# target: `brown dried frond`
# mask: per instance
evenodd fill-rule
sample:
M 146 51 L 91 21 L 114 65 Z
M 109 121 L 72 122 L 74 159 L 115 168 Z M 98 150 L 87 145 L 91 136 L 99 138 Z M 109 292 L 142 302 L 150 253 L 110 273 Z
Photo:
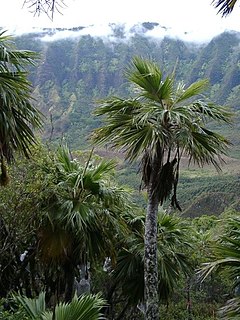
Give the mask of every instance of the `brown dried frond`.
M 5 186 L 8 185 L 8 184 L 10 180 L 7 170 L 7 167 L 3 157 L 2 156 L 1 163 L 1 168 L 0 183 L 1 186 Z
M 175 178 L 175 166 L 177 162 L 177 161 L 176 157 L 171 161 L 167 161 L 162 167 L 157 178 L 157 182 L 154 191 L 157 195 L 159 201 L 161 205 L 169 198 L 173 189 Z

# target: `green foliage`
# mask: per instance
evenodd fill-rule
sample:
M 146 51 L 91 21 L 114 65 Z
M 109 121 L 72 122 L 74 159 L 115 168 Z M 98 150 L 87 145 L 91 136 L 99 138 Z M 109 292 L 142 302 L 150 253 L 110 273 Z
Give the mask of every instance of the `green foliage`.
M 186 235 L 188 232 L 187 226 L 176 216 L 160 212 L 158 219 L 158 241 L 157 239 L 158 253 L 159 285 L 158 293 L 161 300 L 166 302 L 171 298 L 178 280 L 188 275 L 191 270 L 191 264 L 188 258 L 187 249 L 188 247 L 189 251 L 191 246 Z M 144 236 L 143 231 L 144 216 L 134 217 L 131 223 L 133 232 L 132 236 L 124 243 L 122 248 L 119 250 L 116 261 L 116 265 L 111 275 L 113 283 L 115 283 L 120 291 L 122 296 L 128 301 L 129 305 L 136 305 L 143 301 L 144 293 Z
M 4 161 L 3 157 L 8 161 L 12 160 L 14 156 L 14 152 L 17 150 L 27 157 L 30 155 L 30 147 L 36 143 L 36 139 L 33 130 L 41 127 L 42 121 L 40 112 L 34 106 L 31 95 L 31 83 L 28 81 L 26 69 L 28 65 L 32 65 L 37 56 L 37 54 L 31 51 L 15 49 L 10 36 L 5 35 L 2 31 L 0 34 L 0 96 L 1 110 L 0 114 L 1 130 L 0 134 L 1 138 L 1 159 L 2 179 L 7 179 L 3 161 Z M 2 181 L 3 185 L 6 181 Z
M 91 295 L 84 295 L 77 299 L 76 297 L 68 304 L 62 303 L 56 306 L 55 311 L 55 320 L 62 320 L 98 320 L 103 319 L 101 312 L 102 308 L 105 306 L 105 302 L 98 294 L 97 296 Z M 43 318 L 43 320 L 48 320 L 52 319 L 52 313 L 47 313 Z
M 96 320 L 105 319 L 102 317 L 101 310 L 105 306 L 105 301 L 98 295 L 84 295 L 78 298 L 75 296 L 71 302 L 67 304 L 65 303 L 60 303 L 55 306 L 54 312 L 46 310 L 45 299 L 45 293 L 41 292 L 37 298 L 33 299 L 28 298 L 24 296 L 18 295 L 14 295 L 13 299 L 14 298 L 21 307 L 25 310 L 25 314 L 22 314 L 23 318 L 21 319 L 42 320 L 49 320 L 53 319 L 60 320 Z
M 0 290 L 1 296 L 6 296 L 9 291 L 14 290 L 18 290 L 21 282 L 24 283 L 27 272 L 23 264 L 20 263 L 19 256 L 26 251 L 32 252 L 36 231 L 40 224 L 43 214 L 42 209 L 39 204 L 46 198 L 47 189 L 45 189 L 45 175 L 42 169 L 42 164 L 48 161 L 46 155 L 47 153 L 45 149 L 40 147 L 31 149 L 32 159 L 25 159 L 20 155 L 16 155 L 16 159 L 15 163 L 8 167 L 10 182 L 5 188 L 0 188 L 1 205 L 0 210 L 1 219 L 0 226 L 0 271 L 1 275 L 0 282 Z
M 22 307 L 14 302 L 13 301 L 12 299 L 4 300 L 6 299 L 1 299 L 0 302 L 0 319 L 3 320 L 30 320 L 28 316 L 25 313 L 23 307 Z
M 19 304 L 24 308 L 26 315 L 30 317 L 31 319 L 38 320 L 45 311 L 46 307 L 45 300 L 45 293 L 40 293 L 38 297 L 38 298 L 33 299 L 27 298 L 28 297 L 18 295 L 14 296 L 14 297 Z
M 202 267 L 200 271 L 200 274 L 203 280 L 204 280 L 210 275 L 214 272 L 223 270 L 228 278 L 232 283 L 233 288 L 235 292 L 235 296 L 226 302 L 226 305 L 219 310 L 220 314 L 220 318 L 227 319 L 236 319 L 239 315 L 239 301 L 238 292 L 240 283 L 239 280 L 240 256 L 239 245 L 239 236 L 240 222 L 238 214 L 237 216 L 229 216 L 222 221 L 224 227 L 222 233 L 219 234 L 216 243 L 212 245 L 212 249 L 213 255 L 210 262 L 206 262 Z
M 107 257 L 111 257 L 114 264 L 119 241 L 130 234 L 126 216 L 133 212 L 129 191 L 114 184 L 114 173 L 115 163 L 111 160 L 104 160 L 90 153 L 78 152 L 73 156 L 68 149 L 59 148 L 56 153 L 40 148 L 32 151 L 33 157 L 28 161 L 20 157 L 14 166 L 9 169 L 12 180 L 7 188 L 0 189 L 2 204 L 0 208 L 1 212 L 1 234 L 0 238 L 1 246 L 0 264 L 1 268 L 0 289 L 1 296 L 6 296 L 12 291 L 20 291 L 29 295 L 38 294 L 40 290 L 46 290 L 46 299 L 48 303 L 51 297 L 56 295 L 56 286 L 60 286 L 58 296 L 63 295 L 67 277 L 73 278 L 79 276 L 78 266 L 90 262 L 92 268 Z M 24 252 L 24 258 L 19 259 Z M 69 259 L 71 263 L 69 267 L 68 263 Z
M 45 126 L 44 139 L 48 139 L 53 128 L 52 138 L 59 140 L 65 136 L 71 148 L 76 149 L 86 147 L 89 143 L 88 138 L 92 130 L 100 125 L 100 121 L 91 116 L 98 100 L 113 94 L 124 97 L 131 93 L 131 89 L 124 80 L 124 70 L 134 56 L 138 55 L 148 59 L 152 59 L 163 66 L 163 74 L 170 74 L 176 69 L 175 76 L 177 81 L 182 80 L 187 84 L 191 83 L 203 78 L 209 78 L 211 86 L 208 91 L 212 99 L 218 103 L 225 104 L 226 99 L 232 94 L 231 90 L 239 84 L 233 79 L 238 79 L 237 75 L 238 57 L 238 45 L 239 41 L 236 34 L 225 33 L 200 47 L 178 40 L 166 38 L 153 41 L 144 36 L 136 34 L 129 41 L 120 37 L 119 41 L 111 42 L 105 42 L 101 39 L 88 36 L 83 36 L 74 40 L 68 39 L 51 42 L 41 42 L 41 34 L 24 35 L 15 39 L 19 48 L 28 48 L 42 53 L 38 68 L 31 69 L 31 80 L 33 79 L 34 88 L 38 88 L 37 100 L 40 107 L 47 119 Z M 51 92 L 54 87 L 55 96 L 60 97 L 55 104 L 52 99 Z M 238 105 L 231 99 L 231 105 L 237 109 Z M 73 93 L 77 101 L 70 100 Z M 54 122 L 49 121 L 51 116 Z M 50 88 L 48 82 L 52 83 Z
M 207 121 L 226 123 L 231 123 L 231 113 L 225 108 L 210 102 L 201 97 L 208 84 L 208 80 L 199 80 L 186 87 L 183 82 L 176 83 L 174 73 L 168 75 L 164 77 L 161 68 L 153 61 L 136 56 L 127 70 L 127 77 L 132 86 L 135 96 L 125 99 L 117 97 L 106 98 L 95 111 L 96 116 L 104 116 L 104 124 L 93 132 L 93 141 L 98 144 L 104 146 L 110 143 L 110 147 L 118 151 L 124 150 L 125 158 L 132 163 L 140 158 L 141 168 L 142 188 L 147 190 L 148 198 L 147 212 L 145 222 L 144 260 L 144 301 L 146 308 L 144 312 L 146 319 L 158 318 L 158 294 L 165 299 L 168 295 L 177 274 L 174 267 L 176 263 L 183 273 L 188 271 L 189 263 L 180 252 L 173 252 L 172 260 L 168 259 L 167 264 L 164 263 L 164 255 L 159 259 L 163 261 L 158 270 L 157 225 L 158 206 L 163 204 L 170 199 L 170 205 L 174 208 L 181 210 L 177 197 L 177 188 L 179 175 L 180 161 L 183 155 L 199 166 L 212 164 L 215 168 L 220 169 L 218 161 L 226 151 L 229 141 L 221 135 L 207 128 Z
M 127 319 L 141 318 L 136 309 L 136 301 L 141 301 L 143 294 L 143 216 L 134 214 L 125 188 L 119 188 L 112 182 L 117 178 L 124 186 L 130 185 L 136 190 L 140 187 L 136 167 L 123 162 L 123 155 L 119 153 L 118 166 L 115 174 L 112 161 L 103 161 L 97 157 L 89 157 L 89 152 L 84 154 L 60 150 L 49 154 L 45 148 L 30 149 L 33 159 L 28 162 L 17 155 L 15 165 L 8 168 L 12 181 L 6 189 L 0 189 L 1 202 L 0 239 L 0 288 L 2 297 L 14 290 L 21 290 L 28 295 L 38 295 L 41 290 L 46 290 L 46 301 L 59 297 L 55 290 L 64 292 L 67 279 L 78 275 L 77 264 L 91 260 L 91 274 L 94 290 L 103 292 L 108 301 L 118 316 L 125 315 Z M 97 100 L 109 95 L 120 96 L 119 103 L 136 93 L 136 107 L 140 101 L 139 92 L 123 81 L 124 69 L 136 53 L 148 58 L 151 51 L 151 58 L 165 67 L 159 74 L 154 66 L 150 71 L 155 73 L 156 77 L 147 76 L 144 81 L 134 73 L 134 78 L 141 89 L 143 99 L 150 98 L 157 104 L 158 98 L 168 98 L 168 91 L 173 85 L 173 74 L 175 80 L 184 79 L 188 83 L 197 80 L 194 86 L 184 87 L 180 81 L 175 99 L 178 103 L 183 99 L 191 97 L 191 91 L 198 94 L 207 82 L 198 79 L 207 77 L 214 86 L 207 91 L 214 101 L 223 102 L 227 99 L 228 104 L 238 110 L 238 40 L 235 34 L 224 34 L 198 49 L 171 38 L 153 42 L 142 36 L 134 36 L 130 42 L 125 41 L 108 44 L 89 36 L 76 39 L 41 44 L 36 35 L 17 38 L 18 47 L 41 52 L 38 68 L 26 64 L 26 68 L 31 71 L 30 80 L 34 81 L 34 92 L 38 105 L 47 117 L 44 138 L 56 142 L 64 135 L 74 150 L 89 144 L 88 138 L 93 129 L 101 125 L 102 121 L 91 116 Z M 189 258 L 197 266 L 211 255 L 214 235 L 223 231 L 213 216 L 194 219 L 192 226 L 188 228 L 174 217 L 164 216 L 159 227 L 159 260 L 161 297 L 167 297 L 171 291 L 174 307 L 170 302 L 168 310 L 161 306 L 161 313 L 165 319 L 186 319 L 189 315 L 186 309 L 186 279 L 181 274 L 188 275 Z M 181 176 L 179 194 L 182 199 L 185 214 L 192 216 L 200 212 L 194 208 L 201 204 L 201 213 L 211 214 L 231 203 L 237 209 L 238 183 L 235 172 L 216 176 L 208 171 L 198 171 L 194 169 Z M 192 272 L 190 277 L 192 300 L 192 314 L 195 319 L 210 319 L 221 301 L 217 300 L 216 296 L 225 298 L 227 290 L 218 284 L 227 282 L 226 286 L 230 285 L 224 272 L 219 277 L 215 276 L 207 283 L 200 285 Z M 210 129 L 230 138 L 234 145 L 234 155 L 238 156 L 238 124 L 236 120 L 230 133 L 226 126 L 210 124 Z M 0 318 L 25 320 L 22 307 L 8 312 L 2 306 Z M 195 104 L 195 111 L 222 121 L 222 113 L 210 112 L 205 105 Z M 111 257 L 110 272 L 101 271 L 106 256 Z M 67 314 L 69 320 L 70 305 L 60 304 L 57 312 Z M 151 90 L 164 79 L 164 85 L 157 93 Z M 203 145 L 207 142 L 196 134 L 192 137 Z M 27 249 L 26 261 L 19 263 L 19 257 Z M 142 194 L 138 198 L 141 205 L 146 207 L 146 200 Z M 196 195 L 201 195 L 201 201 L 191 204 Z M 68 259 L 73 262 L 73 274 L 70 265 L 64 264 Z M 229 302 L 229 308 L 235 307 L 236 299 Z M 123 30 L 116 30 L 116 34 L 123 38 Z M 112 153 L 103 151 L 108 158 L 115 157 Z M 148 116 L 147 111 L 139 123 L 146 121 Z M 160 119 L 167 123 L 167 112 Z M 135 106 L 129 99 L 129 110 Z M 221 137 L 215 133 L 212 138 L 217 140 Z M 44 317 L 53 318 L 49 311 Z M 211 199 L 213 206 L 206 206 Z M 210 134 L 209 127 L 203 133 Z M 146 140 L 148 131 L 143 131 Z M 76 300 L 75 310 L 79 310 Z M 211 154 L 213 145 L 208 150 Z
M 217 306 L 219 305 L 213 304 L 208 304 L 206 308 L 206 303 L 200 303 L 200 302 L 196 300 L 196 301 L 192 302 L 190 313 L 188 309 L 187 301 L 175 302 L 170 302 L 168 306 L 164 306 L 160 307 L 160 311 L 161 315 L 164 320 L 184 320 L 188 319 L 201 320 L 212 320 L 216 319 L 216 314 Z
M 93 141 L 101 145 L 110 144 L 115 150 L 124 150 L 126 159 L 132 162 L 140 158 L 143 187 L 148 188 L 150 184 L 157 196 L 161 205 L 166 200 L 171 197 L 171 203 L 173 207 L 180 208 L 176 196 L 180 161 L 183 155 L 193 162 L 200 166 L 207 164 L 212 164 L 219 170 L 217 158 L 221 158 L 229 144 L 228 140 L 221 135 L 206 128 L 207 121 L 216 121 L 222 123 L 230 123 L 231 115 L 228 109 L 199 98 L 208 85 L 208 80 L 200 80 L 187 87 L 181 82 L 176 84 L 174 74 L 164 77 L 161 69 L 157 64 L 139 57 L 135 57 L 127 72 L 128 81 L 134 86 L 135 98 L 124 99 L 116 97 L 110 97 L 102 102 L 95 112 L 96 116 L 105 116 L 103 125 L 94 131 Z M 154 165 L 159 166 L 154 168 L 155 174 L 154 180 L 150 180 Z
M 75 41 L 59 42 L 55 44 L 45 44 L 47 50 L 42 52 L 43 60 L 48 61 L 47 55 L 49 46 L 49 59 L 56 61 L 57 57 L 51 56 L 58 53 L 61 44 L 73 50 L 62 50 L 60 65 L 64 60 L 64 65 L 61 69 L 66 74 L 66 80 L 62 82 L 58 74 L 60 68 L 52 72 L 52 67 L 43 63 L 38 66 L 38 77 L 35 76 L 36 84 L 43 80 L 36 93 L 38 102 L 47 117 L 46 130 L 44 135 L 45 139 L 51 138 L 59 141 L 64 135 L 68 142 L 73 148 L 86 147 L 89 142 L 88 138 L 92 130 L 100 125 L 100 120 L 95 118 L 91 114 L 95 104 L 95 100 L 114 92 L 114 94 L 126 95 L 129 91 L 123 80 L 123 67 L 128 64 L 133 55 L 140 52 L 144 56 L 149 56 L 147 51 L 151 51 L 152 57 L 164 65 L 164 72 L 173 71 L 173 64 L 178 60 L 176 76 L 191 81 L 189 77 L 191 69 L 194 75 L 198 75 L 198 67 L 203 71 L 196 78 L 210 76 L 207 72 L 211 67 L 220 66 L 220 62 L 211 62 L 221 58 L 222 73 L 225 77 L 229 68 L 228 63 L 233 59 L 232 66 L 236 66 L 237 57 L 236 50 L 237 40 L 235 35 L 227 34 L 200 48 L 191 48 L 182 42 L 171 39 L 165 39 L 159 42 L 152 42 L 139 36 L 129 42 L 111 44 L 111 49 L 106 43 L 88 36 Z M 230 134 L 228 129 L 223 132 L 235 144 L 231 154 L 239 157 L 237 145 L 239 141 L 237 131 L 234 127 Z M 218 86 L 218 90 L 211 89 L 212 99 L 219 101 L 222 80 L 214 86 Z M 196 59 L 198 54 L 202 54 L 202 60 L 198 63 Z M 222 49 L 222 43 L 226 43 L 227 40 L 229 44 Z M 18 38 L 18 44 L 21 45 L 21 38 Z M 35 39 L 37 52 L 38 48 L 36 37 Z M 171 57 L 178 51 L 177 57 Z M 72 100 L 73 93 L 77 100 Z M 25 46 L 27 39 L 23 38 Z M 170 59 L 171 65 L 167 66 Z M 96 85 L 91 83 L 96 80 Z M 220 132 L 224 129 L 221 125 Z M 222 51 L 222 57 L 218 56 Z M 78 66 L 82 73 L 78 72 Z M 50 80 L 51 86 L 47 85 Z M 126 174 L 125 180 L 129 179 Z M 230 104 L 235 107 L 235 103 Z

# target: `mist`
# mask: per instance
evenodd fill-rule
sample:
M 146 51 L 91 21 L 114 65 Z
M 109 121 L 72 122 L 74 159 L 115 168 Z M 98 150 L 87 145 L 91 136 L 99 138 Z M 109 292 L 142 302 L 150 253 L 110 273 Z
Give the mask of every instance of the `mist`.
M 225 31 L 232 31 L 230 30 L 222 30 L 222 32 L 209 31 L 207 35 L 202 34 L 202 36 L 196 36 L 194 31 L 182 29 L 183 30 L 175 30 L 175 29 L 157 22 L 144 21 L 142 22 L 132 24 L 128 23 L 99 23 L 76 27 L 50 28 L 29 28 L 15 29 L 10 32 L 17 36 L 28 33 L 35 33 L 37 37 L 43 41 L 48 42 L 66 39 L 77 39 L 83 36 L 88 35 L 101 38 L 106 42 L 120 42 L 118 41 L 126 42 L 132 37 L 136 35 L 144 36 L 153 40 L 160 40 L 166 37 L 168 37 L 181 40 L 187 43 L 204 44 L 209 42 L 216 36 Z

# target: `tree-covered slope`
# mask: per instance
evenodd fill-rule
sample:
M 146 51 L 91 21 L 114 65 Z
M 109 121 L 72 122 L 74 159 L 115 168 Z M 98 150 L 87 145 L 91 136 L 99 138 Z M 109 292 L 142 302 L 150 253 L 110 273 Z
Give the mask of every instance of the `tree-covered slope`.
M 230 151 L 230 156 L 240 159 L 240 144 L 238 119 L 240 110 L 240 38 L 238 33 L 224 33 L 214 38 L 208 43 L 202 44 L 186 43 L 181 40 L 167 37 L 161 39 L 151 38 L 136 29 L 132 31 L 131 37 L 127 38 L 120 26 L 114 25 L 114 37 L 103 38 L 86 35 L 65 38 L 53 41 L 45 41 L 46 36 L 57 31 L 46 30 L 42 33 L 28 34 L 16 38 L 17 47 L 41 52 L 37 67 L 31 69 L 31 78 L 37 105 L 46 116 L 45 127 L 43 134 L 45 140 L 59 141 L 64 137 L 72 149 L 89 148 L 89 143 L 88 139 L 93 129 L 100 125 L 100 120 L 93 116 L 92 112 L 100 99 L 113 95 L 125 97 L 131 95 L 131 90 L 124 75 L 125 69 L 135 55 L 155 60 L 166 74 L 175 70 L 175 78 L 189 84 L 198 79 L 206 78 L 210 80 L 209 96 L 213 101 L 231 106 L 236 112 L 233 126 L 215 128 L 228 137 L 233 144 Z M 189 211 L 193 197 L 212 199 L 217 203 L 215 197 L 207 197 L 213 188 L 217 192 L 221 199 L 224 185 L 227 193 L 234 191 L 238 195 L 238 170 L 230 175 L 226 173 L 220 177 L 217 173 L 192 181 L 189 188 L 188 177 L 192 175 L 187 168 L 180 185 L 180 195 L 184 204 L 183 208 Z M 132 173 L 122 165 L 119 176 L 122 181 L 127 181 L 135 188 L 139 181 L 139 177 L 134 178 Z M 227 205 L 232 202 L 235 197 L 227 196 Z M 145 24 L 144 29 L 155 27 L 150 24 Z M 203 204 L 202 208 L 208 209 Z
M 64 136 L 74 148 L 86 146 L 88 136 L 92 129 L 98 125 L 97 121 L 91 114 L 98 100 L 111 94 L 126 96 L 131 92 L 124 76 L 124 71 L 133 56 L 137 55 L 155 60 L 166 73 L 176 70 L 176 77 L 180 80 L 190 83 L 200 78 L 210 78 L 211 88 L 209 94 L 211 98 L 220 103 L 227 103 L 236 109 L 240 107 L 238 95 L 240 78 L 238 61 L 240 53 L 239 42 L 239 35 L 234 33 L 224 33 L 213 39 L 210 43 L 200 45 L 185 43 L 178 39 L 165 38 L 161 39 L 155 39 L 136 33 L 128 39 L 122 37 L 120 30 L 115 29 L 116 36 L 111 40 L 87 35 L 74 38 L 67 38 L 49 42 L 43 41 L 41 34 L 30 34 L 21 36 L 16 39 L 19 48 L 27 48 L 41 52 L 41 58 L 37 67 L 33 71 L 31 76 L 38 105 L 48 119 L 44 136 L 48 139 L 51 131 L 55 139 Z M 52 118 L 52 128 L 49 124 L 50 114 Z

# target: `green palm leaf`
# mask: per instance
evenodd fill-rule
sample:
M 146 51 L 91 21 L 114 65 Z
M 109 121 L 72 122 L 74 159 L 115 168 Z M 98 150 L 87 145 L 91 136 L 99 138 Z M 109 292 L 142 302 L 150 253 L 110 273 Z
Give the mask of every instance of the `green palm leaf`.
M 158 248 L 158 266 L 159 274 L 158 291 L 161 299 L 168 299 L 173 291 L 177 278 L 188 275 L 192 268 L 188 258 L 182 251 L 183 247 L 192 247 L 185 237 L 187 228 L 182 224 L 180 219 L 164 212 L 160 212 L 158 220 L 158 240 L 157 244 Z M 123 291 L 133 304 L 136 304 L 143 300 L 144 294 L 144 238 L 143 233 L 135 232 L 127 241 L 122 250 L 118 253 L 116 265 L 112 275 L 114 281 L 116 281 Z
M 102 315 L 101 310 L 105 305 L 105 301 L 98 295 L 84 295 L 79 298 L 74 298 L 69 304 L 61 303 L 55 307 L 55 320 L 96 320 L 105 319 Z M 48 312 L 42 316 L 42 320 L 52 320 L 52 312 Z
M 46 311 L 45 296 L 45 292 L 44 294 L 43 292 L 39 294 L 38 298 L 32 299 L 24 296 L 18 295 L 13 296 L 14 299 L 24 308 L 26 315 L 30 317 L 30 319 L 36 320 L 40 320 L 41 319 L 41 315 Z
M 70 258 L 75 267 L 80 264 L 86 262 L 84 257 L 87 256 L 93 265 L 99 259 L 104 259 L 111 256 L 113 262 L 114 260 L 116 249 L 116 244 L 120 235 L 126 236 L 129 232 L 123 213 L 131 208 L 130 190 L 120 187 L 113 182 L 115 165 L 114 161 L 95 159 L 91 152 L 86 161 L 82 162 L 73 156 L 68 148 L 65 146 L 60 148 L 55 155 L 52 169 L 48 167 L 45 170 L 54 185 L 49 185 L 53 192 L 50 199 L 45 207 L 47 214 L 44 219 L 42 225 L 38 238 L 39 242 L 38 250 L 43 261 L 61 264 Z
M 224 221 L 224 231 L 219 237 L 217 243 L 212 246 L 212 250 L 214 254 L 210 262 L 204 263 L 202 267 L 199 271 L 200 278 L 204 280 L 213 272 L 224 270 L 227 272 L 229 278 L 233 284 L 233 288 L 238 288 L 240 284 L 239 273 L 240 275 L 240 220 L 238 216 L 236 217 L 231 217 Z M 239 303 L 239 296 L 228 301 L 225 306 L 220 309 L 220 313 L 221 319 L 238 319 L 240 314 Z
M 135 57 L 132 63 L 134 68 L 131 68 L 127 71 L 128 79 L 136 85 L 139 90 L 139 95 L 147 99 L 150 99 L 159 103 L 168 104 L 168 100 L 170 100 L 173 86 L 173 77 L 168 77 L 162 82 L 162 73 L 156 64 L 147 61 L 137 57 Z
M 143 163 L 146 159 L 151 167 L 151 161 L 161 153 L 162 164 L 159 164 L 159 173 L 162 169 L 167 155 L 169 162 L 175 159 L 179 162 L 182 155 L 187 155 L 190 161 L 192 160 L 201 166 L 205 164 L 212 164 L 218 169 L 220 168 L 219 161 L 229 145 L 229 141 L 219 134 L 213 132 L 205 127 L 207 120 L 213 120 L 229 123 L 231 118 L 231 112 L 225 108 L 198 99 L 208 85 L 208 80 L 200 80 L 192 84 L 186 90 L 182 82 L 175 86 L 173 75 L 167 76 L 164 81 L 160 68 L 154 63 L 137 57 L 133 59 L 133 67 L 127 70 L 128 79 L 138 87 L 137 93 L 137 97 L 132 99 L 110 98 L 103 102 L 96 110 L 95 114 L 99 116 L 104 116 L 105 125 L 95 130 L 93 137 L 94 142 L 102 144 L 108 143 L 109 146 L 124 152 L 128 160 L 133 161 L 142 156 L 143 169 L 147 167 Z M 165 200 L 166 194 L 160 190 L 160 204 Z M 146 152 L 152 156 L 145 159 Z M 173 180 L 177 181 L 177 177 L 173 176 Z M 163 180 L 162 186 L 167 185 Z
M 185 101 L 201 94 L 207 89 L 209 85 L 209 81 L 206 79 L 202 79 L 204 80 L 200 80 L 192 84 L 187 88 L 185 88 L 183 84 L 182 82 L 181 85 L 177 87 L 176 94 L 176 99 L 175 103 L 179 103 L 183 101 Z
M 45 293 L 40 293 L 38 298 L 32 299 L 19 295 L 15 295 L 14 298 L 24 309 L 26 314 L 30 319 L 35 320 L 52 320 L 53 318 L 56 320 L 97 320 L 104 319 L 100 310 L 105 306 L 106 302 L 98 295 L 84 295 L 78 298 L 76 297 L 69 303 L 60 303 L 55 307 L 54 316 L 52 311 L 47 311 L 45 301 Z
M 24 69 L 30 64 L 34 64 L 34 60 L 38 57 L 36 53 L 29 51 L 16 50 L 13 45 L 11 36 L 5 36 L 5 32 L 1 32 L 0 37 L 0 121 L 0 139 L 1 147 L 0 149 L 1 157 L 5 157 L 9 161 L 14 157 L 14 151 L 19 151 L 27 157 L 31 154 L 31 148 L 36 142 L 34 130 L 41 128 L 42 122 L 42 115 L 34 106 L 33 100 L 31 96 L 31 92 L 32 88 L 30 83 L 27 79 L 28 74 Z

